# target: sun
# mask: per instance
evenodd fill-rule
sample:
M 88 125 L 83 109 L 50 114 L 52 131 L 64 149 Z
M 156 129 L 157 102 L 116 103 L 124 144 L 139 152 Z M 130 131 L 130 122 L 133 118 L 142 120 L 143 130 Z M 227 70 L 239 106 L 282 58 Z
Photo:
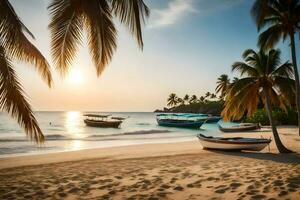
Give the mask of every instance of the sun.
M 67 77 L 67 81 L 72 84 L 80 84 L 82 83 L 84 79 L 83 74 L 80 70 L 76 69 L 71 69 Z

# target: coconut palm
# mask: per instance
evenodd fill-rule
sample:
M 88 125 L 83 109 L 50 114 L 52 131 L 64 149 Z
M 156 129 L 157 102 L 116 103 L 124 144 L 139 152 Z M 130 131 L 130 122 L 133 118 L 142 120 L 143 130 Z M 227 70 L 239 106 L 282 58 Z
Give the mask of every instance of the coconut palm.
M 167 103 L 168 101 L 167 106 L 172 107 L 177 105 L 178 103 L 178 97 L 175 93 L 171 93 L 168 98 L 167 101 Z
M 216 94 L 212 93 L 210 96 L 211 99 L 215 99 L 217 97 Z
M 239 79 L 240 78 L 234 77 L 231 82 L 230 82 L 228 86 L 227 91 L 229 91 L 233 86 Z M 224 98 L 223 96 L 222 98 Z M 226 94 L 225 95 L 226 97 Z
M 185 102 L 182 98 L 178 98 L 177 100 L 180 105 L 184 105 L 185 103 Z
M 200 96 L 199 100 L 200 102 L 204 102 L 205 98 L 204 96 Z
M 59 71 L 64 74 L 68 71 L 79 45 L 82 41 L 83 31 L 87 31 L 87 36 L 89 48 L 98 76 L 103 71 L 105 67 L 111 60 L 117 46 L 116 40 L 117 32 L 114 21 L 114 17 L 118 18 L 122 24 L 126 25 L 137 40 L 139 47 L 143 49 L 142 31 L 142 23 L 144 23 L 145 18 L 149 16 L 149 10 L 142 0 L 69 0 L 53 0 L 48 8 L 49 8 L 51 16 L 51 22 L 49 26 L 52 38 L 51 45 L 53 59 Z
M 273 120 L 272 113 L 272 106 L 279 106 L 284 109 L 286 109 L 286 105 L 289 105 L 293 93 L 294 80 L 291 78 L 293 73 L 292 64 L 288 62 L 281 64 L 280 61 L 280 50 L 271 50 L 267 52 L 260 50 L 259 52 L 249 49 L 244 52 L 243 55 L 245 62 L 237 62 L 232 65 L 232 70 L 240 73 L 241 77 L 232 87 L 226 97 L 224 110 L 223 110 L 222 114 L 225 120 L 236 119 L 240 119 L 246 111 L 248 116 L 252 116 L 257 109 L 257 106 L 261 98 L 267 111 L 275 142 L 279 152 L 290 152 L 282 143 Z
M 228 88 L 230 84 L 230 80 L 228 76 L 229 75 L 223 74 L 218 78 L 218 79 L 216 83 L 217 83 L 217 85 L 216 90 L 215 88 L 216 93 L 220 93 L 221 98 L 223 98 L 225 95 Z
M 206 92 L 205 97 L 206 98 L 210 97 L 211 93 L 210 92 Z
M 196 103 L 198 98 L 197 97 L 196 95 L 192 95 L 189 101 L 190 104 Z
M 188 94 L 186 94 L 183 99 L 185 103 L 188 103 L 190 98 Z
M 299 134 L 300 136 L 300 94 L 299 75 L 297 65 L 296 52 L 295 43 L 295 39 L 294 35 L 298 32 L 300 35 L 300 0 L 256 0 L 252 8 L 252 14 L 256 21 L 257 26 L 259 31 L 263 28 L 267 28 L 260 34 L 258 43 L 260 47 L 265 48 L 263 49 L 271 48 L 282 39 L 290 38 L 290 44 L 292 59 L 294 74 L 295 78 L 296 94 L 296 102 L 298 113 Z
M 1 109 L 9 113 L 12 117 L 16 119 L 20 126 L 24 128 L 26 135 L 31 139 L 39 143 L 44 142 L 44 137 L 36 119 L 35 118 L 30 105 L 28 102 L 21 85 L 17 77 L 12 61 L 16 59 L 27 62 L 33 65 L 50 87 L 52 83 L 52 78 L 49 65 L 46 59 L 40 52 L 29 40 L 25 34 L 34 39 L 34 36 L 22 22 L 11 5 L 8 0 L 1 0 L 0 3 L 0 105 Z

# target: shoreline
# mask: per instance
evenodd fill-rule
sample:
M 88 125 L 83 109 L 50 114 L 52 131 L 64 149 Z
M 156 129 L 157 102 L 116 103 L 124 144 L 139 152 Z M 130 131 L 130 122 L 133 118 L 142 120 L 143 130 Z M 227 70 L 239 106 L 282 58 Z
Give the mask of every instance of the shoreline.
M 39 154 L 25 155 L 17 155 L 0 158 L 0 169 L 24 166 L 48 164 L 54 163 L 76 161 L 92 159 L 107 159 L 114 160 L 130 158 L 138 158 L 162 156 L 168 156 L 186 154 L 213 154 L 213 151 L 209 151 L 203 150 L 201 144 L 196 137 L 195 140 L 179 142 L 161 143 L 136 144 L 120 146 L 84 149 L 71 151 L 53 152 L 47 152 Z M 297 135 L 297 127 L 293 126 L 282 126 L 277 128 L 284 144 L 287 144 L 289 148 L 298 153 L 300 153 L 300 139 Z M 262 129 L 257 131 L 238 133 L 228 133 L 224 134 L 224 137 L 234 137 L 238 135 L 242 137 L 257 137 L 272 138 L 270 146 L 259 152 L 255 152 L 258 154 L 263 153 L 267 153 L 278 154 L 271 131 L 267 128 Z
M 296 128 L 284 128 L 280 130 L 282 140 L 288 147 L 297 152 L 290 154 L 278 154 L 272 141 L 270 151 L 266 148 L 260 152 L 228 152 L 203 150 L 199 141 L 158 144 L 147 144 L 84 150 L 70 152 L 54 153 L 0 159 L 0 199 L 84 199 L 140 199 L 151 199 L 155 200 L 164 199 L 209 199 L 213 200 L 228 199 L 248 200 L 253 199 L 286 199 L 295 200 L 300 198 L 300 146 Z M 272 136 L 268 130 L 257 132 L 242 133 L 238 135 L 249 137 Z M 233 134 L 225 134 L 229 137 Z

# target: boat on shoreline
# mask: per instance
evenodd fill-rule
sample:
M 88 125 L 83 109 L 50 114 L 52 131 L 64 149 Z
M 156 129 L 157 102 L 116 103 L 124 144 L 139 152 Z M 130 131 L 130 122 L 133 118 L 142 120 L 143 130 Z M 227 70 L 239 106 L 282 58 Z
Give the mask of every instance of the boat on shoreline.
M 257 138 L 253 138 L 233 137 L 229 138 L 205 136 L 206 135 L 199 134 L 197 136 L 204 149 L 211 149 L 229 151 L 239 151 L 243 150 L 256 151 L 260 151 L 266 147 L 271 141 L 271 139 Z
M 245 124 L 241 124 L 230 127 L 222 127 L 219 123 L 218 126 L 219 130 L 223 132 L 239 132 L 250 131 L 260 129 L 260 126 L 258 124 L 246 123 Z
M 206 121 L 206 119 L 195 119 L 197 118 L 192 119 L 192 118 L 185 114 L 158 114 L 157 117 L 157 122 L 159 126 L 171 127 L 182 128 L 195 129 L 199 129 Z
M 114 117 L 109 118 L 110 115 L 105 115 L 89 114 L 85 114 L 86 119 L 84 119 L 84 123 L 88 126 L 94 127 L 109 128 L 119 128 L 119 127 L 123 121 L 125 119 L 122 120 L 121 121 L 119 117 Z

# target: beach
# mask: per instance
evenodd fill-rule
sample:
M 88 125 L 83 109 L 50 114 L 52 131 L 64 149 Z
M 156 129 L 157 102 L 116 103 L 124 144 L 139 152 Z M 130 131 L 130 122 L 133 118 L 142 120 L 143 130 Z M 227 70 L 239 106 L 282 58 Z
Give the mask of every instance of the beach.
M 298 132 L 296 127 L 280 127 L 279 131 L 284 143 L 296 153 L 289 154 L 278 154 L 273 143 L 262 151 L 257 153 L 249 152 L 226 152 L 202 150 L 200 143 L 196 140 L 192 141 L 162 144 L 147 144 L 95 149 L 36 155 L 20 156 L 0 159 L 0 199 L 300 199 L 300 149 Z M 268 128 L 264 128 L 260 131 L 238 134 L 242 136 L 271 138 L 271 133 Z M 225 134 L 229 137 L 233 134 Z

